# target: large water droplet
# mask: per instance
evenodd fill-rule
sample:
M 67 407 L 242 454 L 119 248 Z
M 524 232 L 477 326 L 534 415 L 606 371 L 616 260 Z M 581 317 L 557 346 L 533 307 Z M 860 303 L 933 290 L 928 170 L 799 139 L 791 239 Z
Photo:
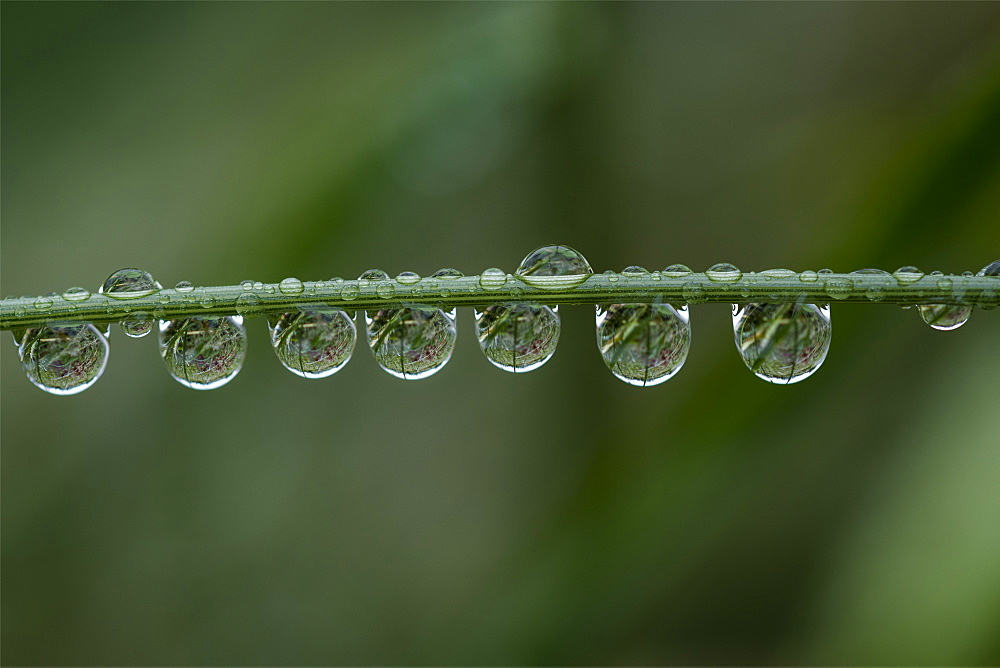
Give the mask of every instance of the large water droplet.
M 150 295 L 163 287 L 147 272 L 133 267 L 116 271 L 108 277 L 98 292 L 116 299 L 133 299 Z
M 705 273 L 710 280 L 717 282 L 734 282 L 739 281 L 742 277 L 742 272 L 734 265 L 727 263 L 721 263 L 711 266 Z
M 687 306 L 677 309 L 667 304 L 613 304 L 607 310 L 597 307 L 597 344 L 606 364 L 615 376 L 629 384 L 643 387 L 659 384 L 674 376 L 683 366 L 689 350 L 691 333 Z
M 247 337 L 241 316 L 196 316 L 180 320 L 159 320 L 159 344 L 160 352 L 172 377 L 189 388 L 200 390 L 214 389 L 227 383 L 236 376 L 242 367 L 247 352 Z
M 949 331 L 959 328 L 967 322 L 972 312 L 972 307 L 964 305 L 931 304 L 917 306 L 922 319 L 933 328 L 942 331 Z
M 104 371 L 109 353 L 109 347 L 105 338 L 94 325 L 88 323 L 80 325 L 61 325 L 55 324 L 23 330 L 18 348 L 20 360 L 24 371 L 30 382 L 46 392 L 57 395 L 71 395 L 81 392 L 94 384 Z
M 554 354 L 560 334 L 560 318 L 549 306 L 524 304 L 493 305 L 482 310 L 476 309 L 475 314 L 479 344 L 488 360 L 501 369 L 515 373 L 531 371 L 546 363 Z
M 387 309 L 365 312 L 367 339 L 373 355 L 381 368 L 395 377 L 411 380 L 425 378 L 439 371 L 451 358 L 456 338 L 455 310 L 448 312 L 428 306 L 410 306 L 402 309 Z
M 581 284 L 593 273 L 593 269 L 581 253 L 567 246 L 555 245 L 542 247 L 528 254 L 523 260 L 515 273 L 526 283 L 538 287 L 550 289 L 563 289 Z
M 333 309 L 300 307 L 299 311 L 283 313 L 268 319 L 272 345 L 281 364 L 290 371 L 305 378 L 321 378 L 329 376 L 341 369 L 351 358 L 356 343 L 356 330 L 353 320 L 341 309 Z
M 748 368 L 761 379 L 778 384 L 789 384 L 801 381 L 814 373 L 824 361 L 828 351 L 832 333 L 829 307 L 810 304 L 787 303 L 783 304 L 747 304 L 740 308 L 734 305 L 733 322 L 736 346 Z
M 303 283 L 298 279 L 293 277 L 289 277 L 282 280 L 279 284 L 278 289 L 282 294 L 291 295 L 301 294 L 304 289 Z

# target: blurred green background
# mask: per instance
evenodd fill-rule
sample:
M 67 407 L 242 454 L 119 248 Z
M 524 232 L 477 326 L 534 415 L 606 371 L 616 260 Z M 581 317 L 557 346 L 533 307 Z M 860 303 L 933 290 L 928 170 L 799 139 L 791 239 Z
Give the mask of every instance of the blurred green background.
M 452 362 L 432 379 L 404 383 L 380 371 L 362 345 L 343 372 L 310 382 L 286 372 L 269 349 L 263 321 L 249 320 L 250 352 L 241 375 L 221 390 L 194 393 L 168 378 L 152 337 L 134 341 L 113 330 L 108 370 L 97 386 L 74 398 L 49 397 L 26 382 L 9 342 L 2 351 L 2 659 L 5 664 L 650 663 L 1000 663 L 1000 313 L 979 311 L 957 332 L 937 333 L 897 306 L 833 306 L 833 344 L 824 368 L 799 386 L 774 387 L 750 375 L 734 350 L 728 306 L 692 307 L 693 344 L 680 375 L 652 390 L 629 387 L 610 376 L 595 347 L 592 310 L 564 307 L 561 347 L 548 366 L 520 377 L 498 371 L 478 351 L 469 312 L 459 312 L 459 342 Z M 472 274 L 492 265 L 511 270 L 535 246 L 560 242 L 581 249 L 596 269 L 732 262 L 742 268 L 978 270 L 1000 254 L 1000 4 L 598 4 L 4 3 L 2 7 L 2 294 L 33 295 L 80 285 L 94 290 L 116 268 L 138 265 L 166 284 L 354 277 L 370 267 L 427 274 L 447 265 Z

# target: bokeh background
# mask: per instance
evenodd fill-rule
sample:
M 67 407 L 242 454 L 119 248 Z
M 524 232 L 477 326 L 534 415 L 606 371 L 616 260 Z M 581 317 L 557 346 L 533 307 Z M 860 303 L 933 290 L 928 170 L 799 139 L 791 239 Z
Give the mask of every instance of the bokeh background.
M 479 352 L 468 311 L 459 313 L 459 341 L 452 363 L 427 381 L 402 382 L 380 371 L 362 346 L 346 369 L 324 381 L 305 381 L 285 371 L 268 348 L 264 322 L 249 320 L 250 352 L 242 374 L 221 390 L 196 393 L 169 379 L 152 338 L 131 340 L 114 330 L 109 367 L 97 386 L 71 399 L 47 396 L 26 382 L 9 342 L 2 352 L 2 659 L 5 664 L 279 664 L 1000 663 L 1000 312 L 977 311 L 965 328 L 942 334 L 896 306 L 833 305 L 833 344 L 825 367 L 803 384 L 774 387 L 748 373 L 733 346 L 729 308 L 718 304 L 692 307 L 693 344 L 679 376 L 651 390 L 629 387 L 610 376 L 595 349 L 592 311 L 564 307 L 561 347 L 548 366 L 520 377 L 498 371 Z M 6 3 L 2 7 L 2 294 L 40 294 L 79 285 L 94 289 L 116 268 L 138 265 L 166 284 L 353 277 L 365 270 L 512 269 L 534 247 L 558 242 L 579 248 L 597 269 L 732 262 L 743 268 L 977 270 L 1000 255 L 1000 4 L 596 4 Z

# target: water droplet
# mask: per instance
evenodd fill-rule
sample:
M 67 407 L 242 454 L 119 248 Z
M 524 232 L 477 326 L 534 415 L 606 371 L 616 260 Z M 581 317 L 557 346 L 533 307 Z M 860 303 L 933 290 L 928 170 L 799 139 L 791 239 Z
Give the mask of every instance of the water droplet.
M 682 294 L 687 302 L 691 304 L 703 303 L 707 300 L 704 289 L 700 285 L 695 282 L 687 282 L 682 287 Z
M 645 268 L 637 265 L 632 265 L 627 267 L 622 271 L 622 275 L 628 278 L 636 278 L 646 276 L 649 272 Z
M 978 302 L 982 309 L 989 310 L 996 307 L 996 301 L 998 294 L 998 287 L 984 289 L 981 293 Z M 977 272 L 976 276 L 1000 276 L 1000 260 L 996 260 Z
M 179 281 L 175 286 L 175 290 L 179 293 L 189 293 L 193 291 L 194 287 L 191 282 L 185 281 Z M 260 286 L 263 287 L 263 285 Z
M 691 269 L 685 265 L 681 264 L 671 264 L 663 270 L 663 274 L 671 278 L 680 278 L 685 277 L 693 273 Z
M 153 327 L 152 318 L 149 313 L 142 311 L 139 311 L 129 314 L 119 322 L 120 327 L 127 336 L 134 338 L 140 338 L 145 336 L 151 332 Z
M 482 288 L 488 290 L 496 290 L 501 288 L 506 284 L 508 279 L 507 275 L 502 269 L 496 268 L 488 268 L 481 273 L 479 283 Z
M 84 301 L 90 298 L 91 294 L 88 290 L 80 287 L 71 287 L 62 294 L 63 298 L 68 301 L 73 302 L 79 302 Z
M 900 268 L 893 272 L 893 276 L 901 286 L 911 284 L 921 279 L 925 274 L 915 267 L 910 266 L 906 266 Z
M 282 280 L 279 284 L 278 289 L 282 294 L 291 295 L 301 294 L 304 289 L 303 283 L 298 279 L 293 277 L 289 277 Z
M 618 281 L 620 277 L 617 273 L 611 270 L 607 270 L 603 274 L 609 282 L 614 283 Z
M 411 285 L 417 283 L 421 278 L 417 273 L 405 271 L 400 273 L 396 278 L 399 283 L 405 285 Z
M 734 265 L 727 263 L 721 263 L 711 266 L 705 273 L 710 280 L 717 282 L 734 282 L 739 281 L 742 277 L 742 272 Z
M 217 388 L 227 383 L 235 377 L 242 367 L 247 352 L 247 337 L 241 316 L 196 316 L 185 319 L 159 322 L 159 348 L 170 375 L 181 384 L 193 389 L 204 390 Z
M 48 297 L 38 297 L 34 302 L 33 306 L 37 310 L 47 310 L 53 306 L 53 300 Z
M 57 395 L 69 395 L 81 392 L 94 384 L 104 371 L 109 353 L 109 347 L 106 339 L 94 325 L 88 323 L 80 325 L 50 325 L 23 330 L 18 347 L 19 357 L 24 371 L 30 382 L 46 392 Z
M 947 277 L 943 277 L 938 279 L 937 284 L 936 282 L 938 288 L 944 290 L 950 290 L 953 286 L 953 280 Z
M 843 299 L 850 295 L 854 288 L 854 283 L 852 280 L 843 278 L 830 278 L 825 281 L 824 285 L 827 295 L 835 299 Z
M 394 295 L 395 291 L 394 285 L 390 282 L 382 282 L 377 285 L 376 290 L 377 295 L 382 298 L 386 299 L 390 298 Z
M 818 273 L 811 270 L 807 270 L 802 272 L 799 276 L 800 281 L 808 283 L 815 283 L 818 279 Z
M 789 303 L 779 304 L 750 304 L 739 308 L 734 304 L 733 324 L 736 345 L 747 367 L 761 379 L 778 384 L 789 384 L 801 381 L 814 373 L 826 358 L 832 333 L 829 308 L 812 304 Z
M 412 306 L 400 309 L 388 309 L 365 312 L 367 340 L 375 358 L 381 368 L 395 377 L 412 380 L 425 378 L 439 371 L 451 358 L 456 338 L 455 311 L 448 312 L 428 306 Z
M 341 295 L 342 299 L 350 301 L 357 299 L 360 293 L 359 287 L 355 284 L 347 284 L 341 291 Z
M 789 278 L 794 276 L 797 274 L 793 270 L 781 268 L 777 268 L 773 269 L 770 269 L 759 272 L 759 276 L 764 277 L 766 281 L 775 278 Z M 832 273 L 828 269 L 826 273 Z
M 252 289 L 258 291 L 260 291 L 264 289 L 264 283 L 259 281 L 253 283 Z
M 998 259 L 989 264 L 982 269 L 976 273 L 976 276 L 1000 276 L 1000 259 Z
M 957 329 L 967 322 L 972 312 L 972 306 L 957 305 L 931 304 L 929 305 L 918 305 L 918 309 L 923 320 L 934 329 L 945 331 Z
M 166 304 L 170 302 L 171 301 L 171 297 L 167 294 L 163 293 L 158 298 L 158 302 L 161 304 Z
M 850 272 L 852 275 L 889 277 L 890 276 L 889 272 L 880 269 L 870 268 L 858 270 Z
M 341 369 L 351 358 L 356 343 L 356 329 L 352 318 L 340 309 L 316 309 L 301 306 L 298 311 L 285 313 L 268 319 L 272 346 L 281 364 L 290 371 L 305 378 L 321 378 L 329 376 Z
M 235 302 L 235 309 L 238 315 L 246 317 L 257 315 L 263 311 L 262 301 L 257 295 L 251 292 L 244 292 L 238 296 Z
M 201 296 L 199 303 L 202 307 L 207 309 L 212 308 L 215 304 L 215 300 L 213 296 L 206 294 Z
M 661 273 L 658 271 L 654 271 L 650 274 L 650 278 L 655 281 L 659 281 L 663 278 L 662 277 Z
M 545 364 L 555 354 L 560 332 L 560 320 L 558 314 L 547 306 L 526 304 L 492 305 L 482 310 L 475 309 L 477 336 L 481 348 L 489 361 L 499 368 L 516 373 L 531 371 Z
M 253 290 L 255 285 L 254 281 L 250 280 L 245 280 L 241 282 L 241 286 L 244 291 L 249 291 Z
M 98 292 L 114 299 L 132 299 L 147 296 L 162 288 L 162 287 L 148 272 L 133 268 L 127 268 L 116 271 L 108 277 Z
M 826 268 L 822 268 L 824 269 L 820 269 L 817 273 L 820 275 L 829 275 L 834 273 L 832 269 Z
M 464 277 L 464 274 L 459 270 L 452 268 L 442 268 L 432 274 L 432 277 L 447 280 L 451 280 Z
M 359 280 L 376 281 L 389 280 L 389 275 L 384 271 L 377 269 L 370 269 L 359 275 Z
M 613 304 L 607 310 L 597 307 L 597 343 L 606 364 L 615 376 L 627 383 L 641 387 L 657 385 L 674 376 L 684 364 L 690 345 L 691 333 L 687 306 L 677 309 L 667 304 Z
M 563 289 L 582 284 L 594 271 L 581 253 L 567 246 L 554 245 L 542 247 L 528 254 L 522 261 L 515 273 L 524 282 L 537 287 L 548 289 Z

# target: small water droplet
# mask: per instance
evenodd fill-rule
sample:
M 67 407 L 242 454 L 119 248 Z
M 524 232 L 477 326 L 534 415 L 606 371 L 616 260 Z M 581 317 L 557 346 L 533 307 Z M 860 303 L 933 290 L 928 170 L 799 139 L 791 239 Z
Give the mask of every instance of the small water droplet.
M 590 265 L 581 253 L 567 246 L 555 245 L 538 248 L 523 259 L 515 273 L 524 282 L 537 287 L 548 289 L 564 289 L 576 286 L 586 281 L 593 271 Z
M 215 305 L 216 301 L 214 297 L 208 294 L 204 294 L 199 298 L 199 303 L 202 307 L 207 309 L 211 308 Z
M 140 338 L 149 334 L 153 328 L 152 316 L 148 313 L 143 311 L 138 311 L 129 314 L 119 322 L 120 327 L 127 336 L 134 338 Z
M 915 267 L 909 266 L 898 268 L 892 275 L 900 285 L 906 285 L 911 284 L 923 278 L 924 273 Z
M 252 289 L 256 291 L 260 291 L 264 289 L 264 283 L 259 281 L 257 281 L 253 283 Z
M 356 329 L 352 318 L 341 309 L 333 309 L 300 307 L 298 311 L 285 313 L 268 319 L 272 346 L 280 362 L 288 370 L 300 376 L 313 379 L 327 377 L 343 368 L 351 358 L 356 343 Z
M 420 281 L 420 276 L 414 272 L 404 271 L 399 274 L 396 279 L 400 284 L 407 285 L 411 285 Z
M 603 274 L 610 283 L 614 283 L 618 281 L 620 277 L 617 273 L 611 270 L 606 270 Z
M 818 279 L 818 272 L 810 270 L 807 270 L 802 272 L 799 276 L 799 280 L 803 282 L 810 283 L 815 283 Z
M 382 282 L 377 285 L 376 290 L 377 295 L 382 298 L 386 299 L 390 298 L 394 295 L 395 291 L 394 285 L 390 282 Z
M 918 310 L 923 320 L 934 329 L 942 331 L 949 331 L 959 328 L 967 322 L 972 312 L 972 306 L 958 305 L 932 304 L 928 305 L 918 305 Z
M 704 272 L 709 279 L 716 282 L 734 282 L 739 281 L 742 277 L 742 272 L 734 265 L 727 263 L 720 263 L 714 265 Z
M 133 268 L 125 268 L 117 271 L 110 275 L 99 289 L 99 293 L 115 299 L 133 299 L 147 296 L 163 288 L 148 272 Z
M 158 297 L 158 302 L 161 304 L 166 304 L 170 302 L 171 298 L 168 294 L 164 293 Z
M 272 284 L 266 284 L 263 289 L 264 293 L 269 294 L 273 294 L 277 291 L 276 290 L 275 286 Z
M 773 268 L 775 269 L 770 269 L 759 272 L 759 276 L 763 277 L 767 280 L 774 278 L 789 278 L 794 276 L 797 274 L 793 270 L 781 268 Z
M 747 367 L 758 377 L 775 384 L 789 384 L 801 381 L 814 373 L 826 358 L 832 333 L 829 307 L 797 303 L 771 304 L 751 304 L 740 307 L 734 305 L 733 325 L 736 345 Z
M 492 305 L 482 310 L 475 309 L 478 342 L 483 352 L 491 363 L 503 370 L 518 373 L 534 370 L 546 363 L 555 354 L 560 332 L 560 320 L 558 314 L 547 306 L 526 304 Z
M 655 281 L 659 281 L 662 280 L 662 276 L 660 272 L 658 271 L 654 271 L 650 274 L 650 278 Z
M 442 268 L 433 273 L 432 277 L 444 280 L 451 280 L 464 277 L 464 274 L 459 270 L 452 268 Z
M 685 363 L 690 345 L 691 333 L 687 306 L 678 310 L 668 304 L 613 304 L 606 310 L 598 307 L 596 319 L 598 347 L 607 366 L 617 378 L 629 384 L 642 387 L 657 385 L 674 376 Z
M 369 269 L 361 274 L 358 280 L 367 281 L 378 281 L 389 280 L 389 275 L 384 271 L 377 269 Z
M 194 316 L 186 319 L 159 322 L 159 349 L 170 375 L 181 384 L 193 389 L 206 390 L 220 387 L 234 378 L 242 367 L 247 352 L 247 338 L 242 316 Z
M 388 309 L 365 312 L 367 341 L 377 362 L 384 371 L 398 378 L 413 380 L 425 378 L 439 371 L 451 358 L 456 338 L 455 311 L 448 312 L 428 306 L 413 306 L 400 309 Z
M 71 287 L 62 294 L 63 298 L 68 301 L 73 302 L 79 302 L 84 301 L 90 298 L 91 294 L 88 290 L 80 287 Z
M 644 267 L 636 265 L 632 265 L 627 267 L 622 271 L 622 275 L 628 278 L 634 278 L 643 277 L 649 273 Z
M 304 289 L 303 283 L 298 279 L 293 277 L 289 277 L 282 280 L 279 284 L 278 289 L 282 294 L 291 295 L 301 294 Z
M 79 325 L 50 325 L 22 330 L 18 350 L 22 368 L 30 382 L 44 391 L 57 395 L 71 395 L 81 392 L 94 384 L 104 371 L 109 353 L 109 347 L 106 339 L 94 325 L 88 323 Z
M 237 297 L 234 306 L 238 315 L 246 317 L 254 316 L 260 314 L 263 310 L 262 301 L 257 295 L 251 292 L 244 292 Z
M 682 294 L 685 300 L 690 304 L 704 303 L 707 299 L 704 288 L 695 282 L 687 282 L 682 287 Z
M 479 283 L 482 288 L 488 290 L 496 290 L 501 288 L 506 284 L 508 279 L 507 275 L 502 269 L 496 268 L 488 268 L 481 273 Z
M 189 293 L 193 291 L 194 287 L 191 282 L 185 281 L 179 281 L 175 286 L 175 290 L 179 293 Z
M 950 290 L 953 286 L 953 280 L 947 277 L 943 277 L 938 279 L 937 283 L 937 287 L 943 290 Z
M 670 278 L 682 278 L 694 273 L 691 269 L 685 265 L 681 264 L 671 264 L 662 271 L 664 275 Z
M 53 306 L 53 300 L 48 297 L 38 297 L 35 301 L 33 305 L 36 310 L 47 310 Z
M 844 278 L 831 278 L 824 281 L 825 292 L 831 297 L 835 299 L 843 299 L 850 295 L 854 288 L 854 281 Z
M 245 291 L 249 291 L 253 290 L 255 285 L 254 281 L 250 280 L 245 280 L 241 282 L 241 288 Z

